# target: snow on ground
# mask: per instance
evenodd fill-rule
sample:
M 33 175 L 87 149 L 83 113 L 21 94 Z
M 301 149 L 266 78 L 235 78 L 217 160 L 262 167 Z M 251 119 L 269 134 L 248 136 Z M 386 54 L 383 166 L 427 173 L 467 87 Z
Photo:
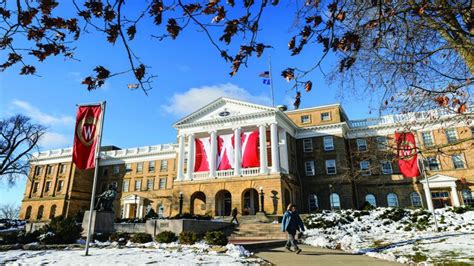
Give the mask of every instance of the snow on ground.
M 102 243 L 96 242 L 89 251 L 90 256 L 84 256 L 84 249 L 46 250 L 33 251 L 27 250 L 13 250 L 0 253 L 0 265 L 41 265 L 45 264 L 62 265 L 128 265 L 163 264 L 167 263 L 171 265 L 198 265 L 202 264 L 211 265 L 258 265 L 264 261 L 257 258 L 250 258 L 250 253 L 242 247 L 229 244 L 224 249 L 220 248 L 215 249 L 204 243 L 197 243 L 193 245 L 180 245 L 176 243 L 166 244 L 161 244 L 153 242 L 142 244 L 134 244 L 129 242 L 125 247 L 119 247 L 116 242 L 112 243 Z
M 436 215 L 440 231 L 435 233 L 433 216 L 424 210 L 418 210 L 386 208 L 378 208 L 370 211 L 363 211 L 345 210 L 332 212 L 327 210 L 311 215 L 304 221 L 308 228 L 304 242 L 310 245 L 336 249 L 340 249 L 354 253 L 358 253 L 383 259 L 404 263 L 425 261 L 429 263 L 439 263 L 453 261 L 474 263 L 474 211 L 468 211 L 462 214 L 456 214 L 450 209 L 436 209 Z

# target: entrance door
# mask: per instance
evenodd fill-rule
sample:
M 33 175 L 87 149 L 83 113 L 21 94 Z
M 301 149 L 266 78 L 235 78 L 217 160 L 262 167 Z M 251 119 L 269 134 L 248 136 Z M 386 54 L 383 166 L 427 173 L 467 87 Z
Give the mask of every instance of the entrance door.
M 136 214 L 137 205 L 135 204 L 129 204 L 130 208 L 129 207 L 129 212 L 128 217 L 131 218 L 136 218 L 137 212 Z
M 232 207 L 231 194 L 229 191 L 225 190 L 221 190 L 216 194 L 216 198 L 215 203 L 216 201 L 216 207 L 215 211 L 217 216 L 230 216 Z
M 434 191 L 433 193 L 432 191 L 432 196 L 433 204 L 434 208 L 443 208 L 448 206 L 452 206 L 451 201 L 450 195 L 448 191 Z
M 253 189 L 247 189 L 243 194 L 242 214 L 243 215 L 255 215 L 257 211 L 258 213 L 259 208 L 258 201 L 258 194 L 257 190 Z

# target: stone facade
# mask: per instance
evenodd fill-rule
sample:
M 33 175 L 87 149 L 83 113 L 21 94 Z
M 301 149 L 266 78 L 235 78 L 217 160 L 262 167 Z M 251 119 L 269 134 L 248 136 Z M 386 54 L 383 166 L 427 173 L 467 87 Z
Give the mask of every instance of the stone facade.
M 263 210 L 268 214 L 281 215 L 290 201 L 298 204 L 304 213 L 320 208 L 360 208 L 366 202 L 379 206 L 430 207 L 426 199 L 427 185 L 422 182 L 423 176 L 405 180 L 399 172 L 395 154 L 394 131 L 411 131 L 416 133 L 417 143 L 423 157 L 431 159 L 426 174 L 430 181 L 434 206 L 473 204 L 472 192 L 474 188 L 473 129 L 463 120 L 454 120 L 452 115 L 434 111 L 410 114 L 385 116 L 373 119 L 350 120 L 341 106 L 336 104 L 292 111 L 283 111 L 273 107 L 262 106 L 224 98 L 220 98 L 179 121 L 174 126 L 178 132 L 178 143 L 125 149 L 102 147 L 97 189 L 99 195 L 110 183 L 117 187 L 118 196 L 114 203 L 116 218 L 143 218 L 151 207 L 161 216 L 167 217 L 186 212 L 216 216 L 230 215 L 230 209 L 237 208 L 241 215 L 254 214 L 261 210 L 261 200 L 263 196 Z M 20 217 L 27 220 L 44 221 L 59 215 L 71 216 L 89 209 L 93 176 L 93 170 L 82 171 L 75 168 L 71 161 L 72 148 L 41 152 L 33 157 L 21 209 Z M 214 138 L 221 134 L 237 134 L 257 130 L 266 134 L 259 139 L 267 144 L 259 147 L 264 162 L 259 167 L 193 173 L 194 152 L 193 143 L 195 138 L 210 136 Z M 437 152 L 441 146 L 443 153 Z

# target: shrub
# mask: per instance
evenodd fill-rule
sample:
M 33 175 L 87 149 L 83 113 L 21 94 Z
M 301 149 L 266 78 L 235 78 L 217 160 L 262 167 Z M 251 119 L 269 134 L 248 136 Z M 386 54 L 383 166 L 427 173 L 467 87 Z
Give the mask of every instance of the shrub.
M 53 233 L 54 232 L 49 231 L 42 234 L 38 237 L 38 240 L 43 244 L 55 244 L 59 243 L 60 240 L 57 240 L 60 238 Z
M 39 230 L 31 232 L 23 232 L 18 233 L 18 243 L 23 244 L 27 244 L 35 242 L 37 242 L 40 235 L 41 234 Z
M 179 214 L 172 217 L 170 218 L 173 219 L 187 219 L 204 220 L 211 220 L 212 218 L 212 216 L 208 215 L 196 215 L 188 213 L 182 213 L 184 214 Z
M 39 231 L 43 234 L 50 232 L 54 234 L 54 239 L 49 239 L 46 241 L 53 241 L 58 244 L 67 244 L 74 243 L 78 239 L 79 239 L 81 235 L 82 229 L 81 225 L 77 224 L 75 220 L 72 218 L 54 217 L 49 224 L 46 225 Z
M 158 214 L 153 210 L 155 209 L 150 209 L 145 216 L 145 219 L 156 218 L 158 218 Z
M 162 232 L 161 232 L 155 236 L 155 240 L 160 243 L 169 243 L 173 242 L 177 240 L 176 234 L 170 231 L 164 231 Z
M 114 233 L 112 233 L 109 237 L 109 241 L 113 242 L 117 242 L 121 241 L 125 242 L 129 240 L 130 239 L 130 235 L 129 233 L 119 232 L 121 233 L 116 232 Z
M 2 240 L 0 240 L 0 244 L 4 245 L 10 244 L 14 244 L 19 243 L 18 238 L 18 236 L 16 232 L 11 232 L 13 233 L 10 233 L 2 235 Z
M 360 208 L 360 210 L 369 211 L 375 209 L 377 209 L 368 202 L 366 200 L 363 205 Z
M 109 241 L 109 239 L 111 235 L 110 233 L 95 233 L 93 237 L 93 239 L 98 241 L 103 242 Z
M 391 220 L 396 222 L 399 221 L 405 217 L 408 213 L 408 212 L 403 209 L 399 208 L 396 208 L 392 209 L 387 209 L 377 218 L 382 220 L 385 219 Z
M 130 239 L 131 242 L 136 243 L 145 243 L 152 242 L 153 240 L 152 236 L 150 234 L 144 233 L 136 233 L 135 235 L 134 233 Z
M 210 231 L 206 233 L 204 238 L 206 242 L 210 245 L 216 245 L 225 246 L 228 242 L 227 236 L 222 232 L 220 231 Z
M 188 231 L 184 231 L 180 233 L 178 239 L 179 237 L 179 242 L 182 244 L 186 244 L 191 245 L 195 243 L 198 239 L 196 233 Z
M 114 221 L 117 223 L 146 223 L 147 218 L 119 218 Z
M 463 206 L 459 207 L 455 207 L 448 209 L 451 211 L 457 214 L 462 214 L 468 211 L 471 211 L 472 210 L 471 206 L 466 206 L 462 207 Z

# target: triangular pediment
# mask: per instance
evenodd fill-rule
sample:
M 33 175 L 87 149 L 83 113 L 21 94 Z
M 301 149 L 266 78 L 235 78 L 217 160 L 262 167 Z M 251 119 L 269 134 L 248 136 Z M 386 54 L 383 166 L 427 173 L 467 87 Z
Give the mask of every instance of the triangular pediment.
M 278 110 L 272 107 L 251 103 L 243 101 L 226 98 L 221 97 L 194 112 L 175 123 L 174 127 L 178 127 L 183 125 L 196 123 L 208 121 L 217 121 L 226 119 L 234 117 L 243 116 L 250 114 L 274 111 Z
M 450 182 L 455 182 L 459 179 L 453 177 L 439 174 L 437 174 L 427 178 L 430 183 Z M 426 181 L 424 180 L 420 181 L 423 183 L 426 183 Z

